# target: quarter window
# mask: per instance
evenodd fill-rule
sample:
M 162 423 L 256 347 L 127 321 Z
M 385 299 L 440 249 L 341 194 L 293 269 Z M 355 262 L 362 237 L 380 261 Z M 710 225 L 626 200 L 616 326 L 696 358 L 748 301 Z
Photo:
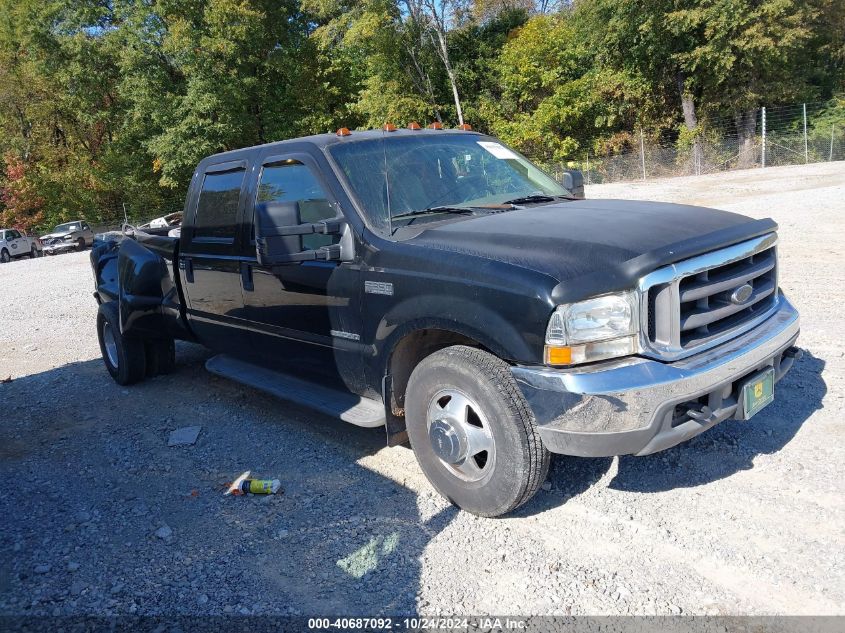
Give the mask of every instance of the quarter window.
M 202 238 L 222 238 L 233 239 L 236 232 L 237 212 L 240 193 L 245 170 L 239 169 L 226 172 L 206 174 L 202 186 L 196 211 L 194 236 Z

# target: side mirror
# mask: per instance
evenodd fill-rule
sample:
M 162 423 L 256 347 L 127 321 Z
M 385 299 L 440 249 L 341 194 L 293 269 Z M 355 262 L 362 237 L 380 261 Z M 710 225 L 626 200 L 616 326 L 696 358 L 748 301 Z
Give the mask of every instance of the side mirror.
M 300 212 L 298 202 L 262 202 L 255 206 L 256 253 L 259 265 L 270 266 L 290 261 L 290 256 L 302 251 L 302 236 L 298 234 L 286 234 L 284 230 L 300 224 Z
M 343 259 L 343 247 L 339 244 L 332 244 L 312 250 L 303 250 L 303 236 L 312 234 L 335 235 L 342 235 L 346 226 L 345 220 L 338 218 L 302 223 L 300 205 L 296 202 L 267 202 L 256 205 L 255 212 L 256 252 L 259 265 L 269 267 L 306 261 L 317 260 L 331 261 Z
M 565 170 L 562 175 L 561 182 L 562 185 L 571 192 L 574 197 L 583 199 L 585 197 L 583 173 L 579 170 L 572 169 L 570 170 Z

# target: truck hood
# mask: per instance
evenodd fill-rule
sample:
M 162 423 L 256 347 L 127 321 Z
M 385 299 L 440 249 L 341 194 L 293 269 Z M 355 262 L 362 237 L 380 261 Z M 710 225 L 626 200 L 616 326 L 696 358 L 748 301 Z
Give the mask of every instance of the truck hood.
M 771 220 L 755 220 L 729 212 L 693 206 L 658 202 L 615 200 L 581 200 L 521 209 L 432 226 L 408 241 L 419 245 L 508 263 L 549 275 L 562 283 L 557 294 L 569 301 L 598 292 L 606 292 L 633 287 L 641 276 L 655 268 L 777 230 L 777 225 Z
M 73 234 L 76 231 L 65 231 L 63 232 L 54 232 L 40 237 L 39 239 L 43 240 L 47 240 L 49 239 L 65 237 L 65 236 Z

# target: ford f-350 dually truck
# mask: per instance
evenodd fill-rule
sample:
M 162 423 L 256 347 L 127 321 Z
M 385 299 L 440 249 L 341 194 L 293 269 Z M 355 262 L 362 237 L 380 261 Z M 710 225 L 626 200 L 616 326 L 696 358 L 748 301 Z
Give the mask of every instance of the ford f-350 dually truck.
M 775 386 L 798 356 L 799 315 L 778 287 L 777 224 L 722 211 L 665 203 L 584 199 L 579 174 L 570 172 L 561 185 L 516 152 L 491 137 L 466 130 L 422 129 L 415 124 L 404 130 L 340 131 L 217 154 L 201 160 L 190 183 L 179 238 L 130 229 L 97 241 L 91 255 L 99 307 L 97 329 L 106 368 L 122 386 L 174 367 L 174 339 L 199 342 L 218 353 L 206 363 L 209 370 L 366 427 L 385 426 L 389 445 L 409 443 L 431 485 L 457 506 L 485 517 L 505 514 L 531 499 L 546 477 L 551 452 L 577 456 L 645 455 L 671 447 L 727 419 L 748 419 L 773 400 Z

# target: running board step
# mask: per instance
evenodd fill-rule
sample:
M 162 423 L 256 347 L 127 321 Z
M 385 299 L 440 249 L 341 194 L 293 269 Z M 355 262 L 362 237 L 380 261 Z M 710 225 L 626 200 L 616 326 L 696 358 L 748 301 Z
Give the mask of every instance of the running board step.
M 227 355 L 222 354 L 210 358 L 206 363 L 206 369 L 210 372 L 269 393 L 279 398 L 297 403 L 358 426 L 370 428 L 385 425 L 385 409 L 382 402 L 353 394 L 349 392 L 332 389 L 243 361 Z

